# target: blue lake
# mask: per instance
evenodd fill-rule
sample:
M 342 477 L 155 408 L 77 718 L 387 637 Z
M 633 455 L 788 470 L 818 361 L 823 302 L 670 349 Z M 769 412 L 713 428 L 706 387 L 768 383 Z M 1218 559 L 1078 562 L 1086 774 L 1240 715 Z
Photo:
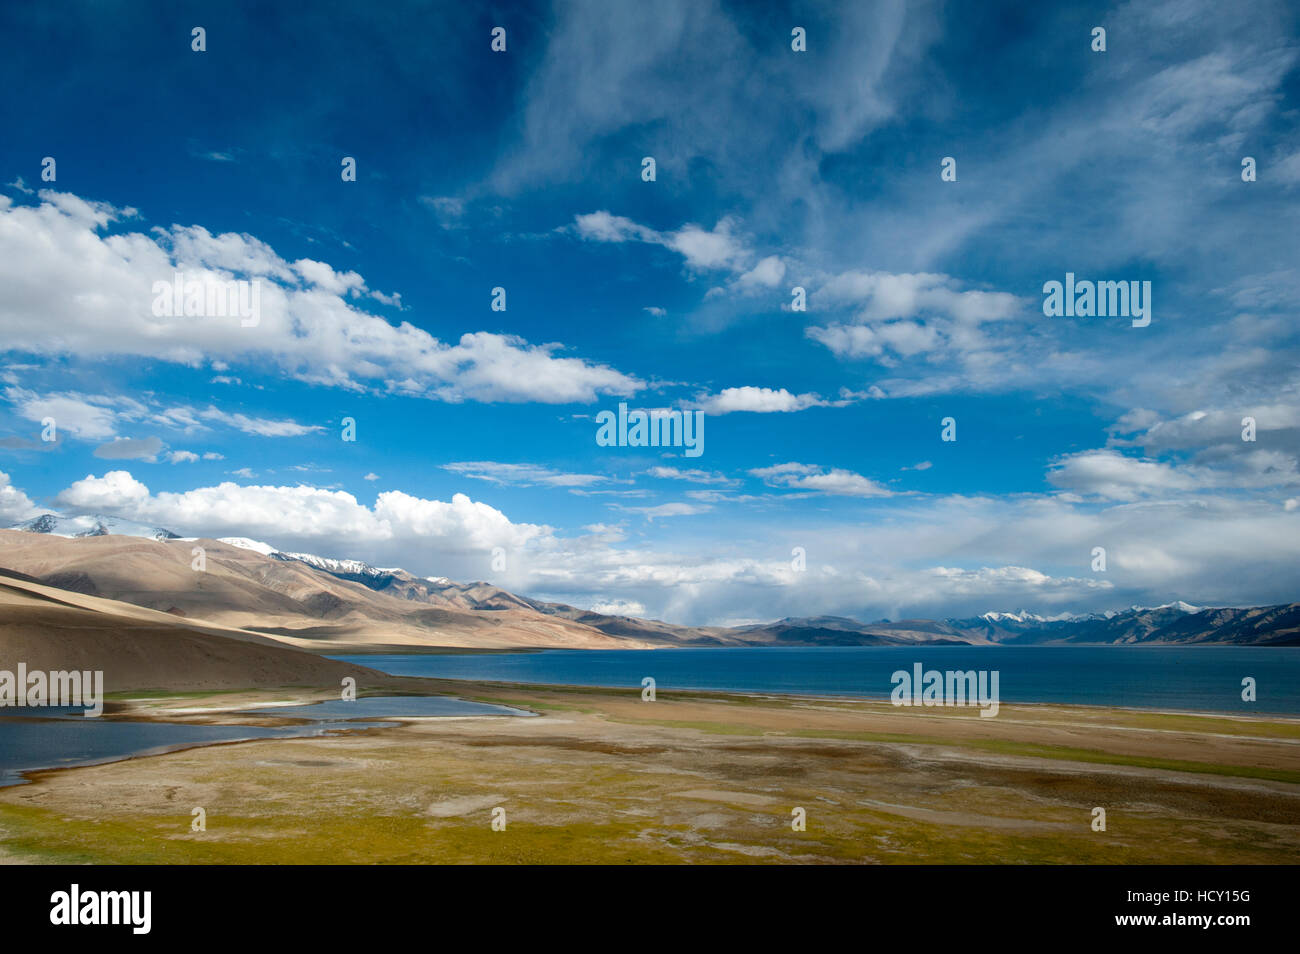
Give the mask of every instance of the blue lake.
M 999 671 L 1000 703 L 1063 703 L 1250 714 L 1300 714 L 1300 648 L 1214 647 L 945 647 L 702 648 L 643 651 L 619 650 L 552 650 L 529 653 L 454 655 L 420 654 L 342 656 L 337 658 L 399 675 L 526 683 L 624 687 L 639 694 L 643 677 L 654 677 L 658 693 L 681 689 L 889 698 L 892 674 L 921 662 L 926 669 Z M 1242 701 L 1242 679 L 1256 679 L 1256 703 Z
M 216 725 L 86 718 L 82 709 L 53 708 L 0 708 L 0 786 L 23 783 L 22 772 L 94 764 L 217 743 L 270 738 L 317 737 L 341 731 L 398 725 L 394 722 L 368 721 L 409 717 L 499 716 L 532 715 L 521 710 L 446 697 L 405 696 L 401 697 L 363 697 L 351 702 L 331 701 L 314 704 L 246 710 L 251 714 L 289 719 L 308 720 L 307 724 L 284 726 Z

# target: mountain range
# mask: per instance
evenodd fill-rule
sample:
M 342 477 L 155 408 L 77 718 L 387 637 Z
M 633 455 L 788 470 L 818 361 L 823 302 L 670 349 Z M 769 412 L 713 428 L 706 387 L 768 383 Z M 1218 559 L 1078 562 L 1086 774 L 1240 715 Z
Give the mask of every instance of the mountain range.
M 334 653 L 391 648 L 396 651 L 435 647 L 488 648 L 647 648 L 681 646 L 751 646 L 1137 644 L 1300 645 L 1300 604 L 1207 608 L 1180 602 L 1097 614 L 1041 616 L 1026 612 L 991 612 L 971 618 L 860 621 L 840 616 L 802 617 L 734 627 L 691 627 L 632 617 L 610 615 L 521 596 L 485 582 L 457 583 L 441 577 L 421 577 L 400 568 L 373 567 L 361 561 L 281 551 L 268 544 L 245 538 L 199 539 L 113 517 L 48 513 L 0 532 L 0 567 L 60 590 L 124 603 L 303 648 Z M 203 572 L 194 569 L 194 545 L 203 546 Z

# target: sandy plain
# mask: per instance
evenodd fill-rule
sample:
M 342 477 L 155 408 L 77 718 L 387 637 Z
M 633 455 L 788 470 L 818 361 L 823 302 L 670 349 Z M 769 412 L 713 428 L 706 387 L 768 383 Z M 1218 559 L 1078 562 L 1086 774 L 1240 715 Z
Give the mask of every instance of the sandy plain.
M 1300 721 L 1045 705 L 1007 706 L 992 720 L 971 709 L 902 709 L 876 702 L 663 691 L 653 703 L 631 690 L 390 679 L 373 685 L 374 694 L 437 692 L 529 709 L 539 716 L 403 720 L 402 725 L 323 737 L 223 744 L 100 765 L 34 773 L 29 784 L 0 789 L 0 862 L 223 863 L 1293 863 L 1300 859 Z M 118 694 L 106 717 L 275 724 L 274 704 L 338 697 L 332 690 L 264 689 L 256 691 Z M 195 807 L 206 810 L 207 831 L 190 830 Z M 1094 830 L 1094 808 L 1106 810 L 1106 831 Z M 249 705 L 268 705 L 257 717 L 232 714 Z M 796 809 L 803 809 L 806 830 L 795 830 Z

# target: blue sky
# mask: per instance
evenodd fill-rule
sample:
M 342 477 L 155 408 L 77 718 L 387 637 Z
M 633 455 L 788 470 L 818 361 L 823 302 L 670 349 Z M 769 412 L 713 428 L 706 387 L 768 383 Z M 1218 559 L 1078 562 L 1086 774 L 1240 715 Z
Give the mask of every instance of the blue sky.
M 47 510 L 113 513 L 191 535 L 232 536 L 458 579 L 487 579 L 531 595 L 699 624 L 825 613 L 892 618 L 1026 608 L 1043 613 L 1093 611 L 1178 600 L 1219 605 L 1295 600 L 1300 552 L 1300 398 L 1297 394 L 1300 37 L 1294 5 L 1256 2 L 1229 16 L 1211 2 L 1112 4 L 743 3 L 327 4 L 278 11 L 261 4 L 88 4 L 0 12 L 0 517 L 8 524 Z M 618 406 L 704 410 L 705 451 L 596 446 L 594 415 Z M 155 316 L 151 286 L 175 273 L 261 283 L 261 319 Z M 1043 285 L 1069 272 L 1094 280 L 1151 281 L 1153 319 L 1044 317 Z M 342 157 L 356 158 L 356 182 L 341 180 Z M 957 441 L 939 439 L 944 417 L 957 420 Z M 791 50 L 792 28 L 806 29 L 807 52 Z M 57 421 L 59 441 L 40 440 L 45 417 Z M 940 179 L 942 158 L 956 159 L 956 182 Z M 496 26 L 506 29 L 506 52 L 489 49 Z M 194 26 L 206 29 L 206 51 L 190 49 Z M 794 287 L 806 289 L 807 311 L 791 310 Z M 641 179 L 644 156 L 656 158 L 656 181 Z M 343 418 L 356 420 L 357 441 L 341 440 Z M 1091 49 L 1095 26 L 1106 28 L 1106 52 Z M 491 310 L 493 287 L 506 289 L 506 310 Z M 1242 158 L 1255 159 L 1257 180 L 1242 181 Z

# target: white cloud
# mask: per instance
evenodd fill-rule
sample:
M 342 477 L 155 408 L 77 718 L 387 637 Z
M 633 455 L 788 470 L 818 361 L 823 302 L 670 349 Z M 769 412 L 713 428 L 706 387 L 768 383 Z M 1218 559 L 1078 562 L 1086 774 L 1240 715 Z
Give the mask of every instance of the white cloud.
M 1243 491 L 1300 485 L 1300 474 L 1295 457 L 1275 450 L 1253 448 L 1250 444 L 1241 444 L 1234 457 L 1220 458 L 1215 465 L 1171 463 L 1127 456 L 1114 449 L 1091 450 L 1061 457 L 1055 460 L 1047 476 L 1053 485 L 1068 491 L 1114 500 L 1131 501 L 1147 497 L 1169 498 L 1174 495 L 1221 489 Z
M 748 253 L 744 246 L 733 233 L 734 223 L 727 218 L 719 221 L 711 232 L 691 223 L 664 237 L 664 244 L 682 255 L 689 267 L 696 269 L 734 268 L 747 257 Z
M 502 512 L 459 493 L 449 501 L 421 499 L 398 491 L 381 492 L 371 508 L 349 493 L 306 486 L 241 486 L 231 482 L 179 492 L 154 493 L 128 472 L 118 470 L 76 481 L 56 497 L 56 505 L 73 510 L 109 514 L 158 525 L 188 536 L 247 536 L 265 540 L 280 549 L 317 551 L 380 561 L 384 565 L 426 565 L 432 554 L 452 555 L 489 554 L 496 545 L 518 551 L 551 535 L 549 527 L 511 522 Z
M 200 460 L 199 455 L 193 452 L 185 450 L 176 450 L 168 453 L 167 458 L 169 462 L 174 464 L 196 462 Z
M 863 497 L 878 497 L 891 496 L 893 492 L 882 485 L 856 473 L 838 468 L 825 469 L 811 465 L 790 462 L 783 464 L 749 470 L 751 474 L 761 479 L 770 486 L 788 488 L 829 495 Z
M 827 402 L 814 393 L 794 394 L 784 388 L 774 389 L 764 387 L 744 386 L 724 389 L 715 395 L 705 395 L 697 398 L 697 403 L 707 414 L 720 415 L 737 412 L 775 413 L 800 411 L 811 407 L 826 406 L 841 406 L 842 402 Z
M 686 180 L 697 157 L 713 169 L 727 169 L 727 184 L 741 195 L 773 191 L 807 200 L 812 173 L 786 181 L 811 151 L 845 149 L 894 112 L 890 67 L 919 56 L 936 34 L 932 10 L 899 0 L 807 10 L 810 50 L 807 56 L 772 55 L 773 42 L 789 43 L 789 25 L 780 36 L 739 26 L 733 11 L 717 0 L 662 0 L 654 5 L 569 3 L 556 7 L 546 33 L 546 43 L 521 102 L 520 140 L 500 158 L 489 187 L 508 193 L 556 180 L 593 184 L 630 140 L 665 144 L 657 154 L 659 180 Z M 810 57 L 818 69 L 803 68 Z
M 713 508 L 707 504 L 694 504 L 683 502 L 672 502 L 664 504 L 642 507 L 621 507 L 628 512 L 637 513 L 652 521 L 658 518 L 695 515 L 707 512 Z
M 0 470 L 0 520 L 5 526 L 34 517 L 40 512 L 34 503 L 20 490 L 12 486 L 10 476 L 4 472 Z
M 896 274 L 886 272 L 848 271 L 834 276 L 810 297 L 810 304 L 820 308 L 852 305 L 860 307 L 862 317 L 871 320 L 909 318 L 926 313 L 946 315 L 960 321 L 972 323 L 1003 320 L 1013 317 L 1021 306 L 1020 299 L 1008 293 L 958 289 L 958 281 L 946 275 L 930 273 Z
M 1112 430 L 1117 434 L 1134 436 L 1115 440 L 1119 446 L 1141 446 L 1149 453 L 1155 453 L 1218 445 L 1225 445 L 1244 450 L 1242 436 L 1246 416 L 1254 419 L 1257 442 L 1276 443 L 1279 438 L 1285 439 L 1287 433 L 1300 434 L 1300 404 L 1274 400 L 1267 403 L 1249 402 L 1232 409 L 1220 408 L 1199 408 L 1176 417 L 1166 418 L 1156 412 L 1140 409 L 1127 413 L 1119 419 Z
M 559 472 L 540 465 L 517 464 L 488 461 L 457 462 L 441 465 L 442 469 L 471 478 L 488 481 L 500 485 L 528 486 L 535 485 L 558 487 L 584 487 L 603 482 L 609 479 L 601 475 Z
M 842 358 L 911 358 L 918 355 L 955 357 L 969 363 L 989 359 L 985 356 L 1014 350 L 1023 343 L 1004 332 L 995 340 L 982 333 L 982 324 L 1006 322 L 1016 317 L 1025 303 L 1009 293 L 959 289 L 957 281 L 946 275 L 929 273 L 895 274 L 884 272 L 849 271 L 831 277 L 809 300 L 816 310 L 851 308 L 857 313 L 852 321 L 807 327 L 805 334 Z
M 461 227 L 466 208 L 466 202 L 461 198 L 449 196 L 426 196 L 420 196 L 418 201 L 434 213 L 441 227 L 445 229 L 453 229 Z
M 1300 150 L 1279 160 L 1271 171 L 1271 177 L 1287 185 L 1300 185 Z
M 664 244 L 663 238 L 655 231 L 643 226 L 626 217 L 614 215 L 605 209 L 586 214 L 578 214 L 575 218 L 575 227 L 579 236 L 586 240 L 611 243 L 620 243 L 632 240 Z
M 366 290 L 365 282 L 356 271 L 338 272 L 327 264 L 309 259 L 302 259 L 292 264 L 293 270 L 299 274 L 305 282 L 333 295 L 341 296 L 349 292 L 356 293 Z
M 157 436 L 140 439 L 119 437 L 108 443 L 98 446 L 93 453 L 95 457 L 103 459 L 128 460 L 132 459 L 139 460 L 154 461 L 162 449 L 162 442 Z
M 513 591 L 581 606 L 620 601 L 640 603 L 655 619 L 704 624 L 730 619 L 832 614 L 871 619 L 958 616 L 1023 607 L 1035 612 L 1089 611 L 1186 599 L 1199 605 L 1269 604 L 1294 599 L 1294 566 L 1300 562 L 1300 498 L 1223 499 L 1206 496 L 1171 500 L 1086 503 L 1061 494 L 993 498 L 950 496 L 893 496 L 872 516 L 857 515 L 846 524 L 842 512 L 791 510 L 776 524 L 742 526 L 723 524 L 706 539 L 625 545 L 622 527 L 590 523 L 582 536 L 556 537 L 549 527 L 515 523 L 493 508 L 457 494 L 450 502 L 428 501 L 398 493 L 380 495 L 369 508 L 347 493 L 310 487 L 242 487 L 229 483 L 177 493 L 154 493 L 124 470 L 76 482 L 57 498 L 60 506 L 116 514 L 193 535 L 220 536 L 255 535 L 280 548 L 353 558 L 456 579 L 491 579 Z M 757 469 L 783 487 L 819 475 L 852 490 L 858 482 L 819 468 L 796 464 Z M 0 477 L 0 508 L 18 520 L 34 514 L 31 501 Z M 636 511 L 652 519 L 697 512 L 688 505 L 668 504 Z M 489 568 L 492 546 L 506 548 L 510 571 L 499 575 Z M 1110 569 L 1104 575 L 1091 573 L 1092 548 L 1105 545 Z M 789 553 L 796 544 L 807 551 L 807 571 L 793 572 Z
M 211 406 L 206 409 L 198 412 L 198 417 L 208 421 L 215 421 L 248 434 L 267 437 L 285 437 L 300 436 L 325 430 L 321 425 L 303 425 L 291 420 L 279 420 L 250 417 L 241 413 L 228 413 Z
M 643 618 L 646 613 L 645 607 L 641 602 L 625 600 L 613 600 L 606 602 L 597 602 L 590 604 L 589 608 L 591 612 L 605 615 Z
M 574 223 L 577 234 L 585 240 L 612 243 L 635 241 L 663 246 L 681 255 L 688 267 L 697 270 L 738 269 L 750 256 L 750 252 L 734 233 L 736 225 L 732 219 L 724 218 L 718 221 L 711 231 L 694 224 L 688 224 L 673 232 L 660 232 L 604 210 L 576 215 Z M 758 276 L 753 282 L 768 278 L 776 268 L 783 274 L 785 268 L 774 256 L 755 267 Z
M 694 483 L 732 485 L 739 482 L 726 477 L 724 474 L 698 469 L 682 469 L 670 466 L 655 466 L 648 469 L 645 473 L 650 476 L 658 479 L 673 480 L 679 480 Z
M 129 471 L 108 471 L 103 477 L 95 477 L 92 473 L 72 484 L 58 495 L 55 502 L 59 505 L 85 511 L 100 512 L 128 517 L 140 512 L 138 508 L 147 502 L 150 495 L 147 487 L 128 472 Z
M 751 269 L 737 278 L 735 285 L 744 292 L 753 289 L 773 289 L 782 281 L 786 271 L 786 266 L 779 256 L 772 255 L 762 259 Z
M 52 417 L 58 430 L 69 432 L 82 439 L 91 440 L 110 438 L 116 434 L 119 411 L 114 405 L 118 404 L 117 399 L 102 395 L 89 395 L 70 393 L 42 395 L 17 387 L 9 387 L 4 392 L 5 399 L 12 404 L 20 415 L 31 421 L 38 422 Z
M 252 435 L 268 437 L 293 437 L 323 431 L 320 425 L 304 425 L 292 420 L 254 417 L 241 413 L 229 413 L 210 405 L 205 409 L 184 405 L 164 406 L 147 397 L 143 400 L 121 396 L 68 392 L 41 394 L 12 385 L 3 392 L 3 397 L 26 419 L 38 422 L 52 417 L 58 429 L 88 440 L 115 437 L 123 423 L 136 424 L 146 422 L 190 432 L 209 430 L 207 422 L 213 422 Z M 152 454 L 162 448 L 159 441 Z
M 630 395 L 644 387 L 640 381 L 602 364 L 557 355 L 558 344 L 533 345 L 517 337 L 484 332 L 464 334 L 455 345 L 444 343 L 407 321 L 396 325 L 358 308 L 349 300 L 369 292 L 360 276 L 308 260 L 290 264 L 254 236 L 227 233 L 214 236 L 199 225 L 106 235 L 107 226 L 136 213 L 44 190 L 38 206 L 0 204 L 0 284 L 7 290 L 0 308 L 0 338 L 23 342 L 23 349 L 44 355 L 139 356 L 196 366 L 212 360 L 268 364 L 301 381 L 352 389 L 374 386 L 435 399 L 557 403 L 591 402 L 601 394 Z M 170 282 L 178 271 L 193 281 L 260 280 L 260 319 L 255 327 L 241 327 L 240 318 L 155 316 L 153 283 Z

